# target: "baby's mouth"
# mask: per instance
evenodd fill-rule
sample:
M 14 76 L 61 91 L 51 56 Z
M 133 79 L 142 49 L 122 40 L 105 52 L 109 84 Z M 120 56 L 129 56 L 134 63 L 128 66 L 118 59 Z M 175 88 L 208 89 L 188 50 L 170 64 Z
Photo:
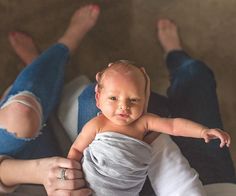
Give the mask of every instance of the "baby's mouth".
M 118 115 L 123 118 L 128 118 L 130 116 L 128 114 L 124 113 Z

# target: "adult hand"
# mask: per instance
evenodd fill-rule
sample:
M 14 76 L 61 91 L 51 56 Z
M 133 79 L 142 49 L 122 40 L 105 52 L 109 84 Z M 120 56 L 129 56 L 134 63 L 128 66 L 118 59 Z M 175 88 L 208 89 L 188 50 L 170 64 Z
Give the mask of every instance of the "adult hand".
M 37 166 L 41 183 L 43 184 L 49 196 L 55 195 L 66 196 L 68 195 L 85 196 L 91 195 L 91 190 L 87 188 L 83 188 L 85 187 L 85 181 L 83 178 L 83 174 L 81 170 L 81 165 L 79 162 L 72 160 L 64 158 L 58 157 L 51 157 L 53 158 L 49 158 L 39 159 L 38 162 L 38 166 Z

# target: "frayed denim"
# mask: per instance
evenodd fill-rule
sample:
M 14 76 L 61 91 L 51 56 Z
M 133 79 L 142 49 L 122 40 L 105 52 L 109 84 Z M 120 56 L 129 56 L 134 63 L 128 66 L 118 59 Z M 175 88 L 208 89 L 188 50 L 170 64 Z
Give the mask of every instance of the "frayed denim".
M 26 66 L 24 70 L 20 73 L 14 82 L 11 88 L 7 94 L 0 103 L 0 107 L 4 106 L 11 97 L 25 92 L 29 93 L 34 96 L 37 101 L 41 107 L 42 111 L 42 125 L 47 121 L 48 117 L 58 103 L 61 93 L 64 81 L 64 68 L 69 58 L 69 49 L 64 45 L 59 43 L 52 46 L 44 52 L 35 60 L 30 65 Z M 55 152 L 53 149 L 53 145 L 46 142 L 52 137 L 48 130 L 44 129 L 42 131 L 37 137 L 33 138 L 18 138 L 13 134 L 9 133 L 4 127 L 0 127 L 0 155 L 7 155 L 20 158 L 32 158 L 32 152 L 35 158 L 40 157 L 46 157 L 45 152 L 50 155 L 50 151 Z M 40 151 L 43 153 L 36 154 Z M 36 150 L 38 147 L 39 151 Z

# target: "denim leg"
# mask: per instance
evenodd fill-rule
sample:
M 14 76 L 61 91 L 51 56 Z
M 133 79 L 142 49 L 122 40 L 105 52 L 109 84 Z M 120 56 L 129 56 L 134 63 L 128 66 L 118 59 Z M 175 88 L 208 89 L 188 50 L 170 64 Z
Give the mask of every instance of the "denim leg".
M 96 107 L 95 94 L 95 88 L 96 84 L 94 83 L 87 85 L 85 89 L 83 91 L 78 98 L 78 132 L 79 134 L 85 124 L 90 120 L 96 116 L 100 110 Z
M 169 107 L 172 117 L 179 117 L 186 118 L 204 125 L 210 128 L 223 128 L 218 103 L 216 92 L 216 84 L 213 73 L 203 62 L 191 58 L 183 51 L 172 51 L 167 56 L 166 62 L 170 75 L 170 82 L 171 84 L 167 91 L 167 93 L 169 100 Z M 197 139 L 178 137 L 172 137 L 179 147 L 184 155 L 189 161 L 191 166 L 196 169 L 204 185 L 205 184 L 224 182 L 236 182 L 233 163 L 227 146 L 222 149 L 219 146 L 219 140 L 213 140 L 207 144 L 201 139 Z
M 167 97 L 164 96 L 154 92 L 151 92 L 148 105 L 148 110 L 146 110 L 150 113 L 152 113 L 158 115 L 162 117 L 167 117 L 171 114 L 170 113 L 168 106 L 168 101 Z
M 64 67 L 68 60 L 69 56 L 69 50 L 65 45 L 61 44 L 55 44 L 44 52 L 35 60 L 30 65 L 26 66 L 24 70 L 20 73 L 16 79 L 7 95 L 4 99 L 0 104 L 3 105 L 10 97 L 19 93 L 23 91 L 27 91 L 31 93 L 37 97 L 42 107 L 43 111 L 43 121 L 47 120 L 49 114 L 53 109 L 58 102 L 64 81 Z
M 11 89 L 6 96 L 3 101 L 1 101 L 0 105 L 3 105 L 10 97 L 19 93 L 25 91 L 32 93 L 38 100 L 42 107 L 43 115 L 43 122 L 46 121 L 50 113 L 58 102 L 64 80 L 64 67 L 68 60 L 69 55 L 69 51 L 67 47 L 62 44 L 55 44 L 43 53 L 34 61 L 23 70 L 16 79 L 11 88 Z M 45 152 L 46 154 L 52 150 L 52 148 L 48 149 L 52 140 L 52 138 L 49 142 L 49 137 L 45 136 L 49 134 L 43 134 L 47 131 L 42 131 L 42 134 L 35 138 L 18 138 L 13 134 L 11 134 L 4 129 L 0 129 L 0 154 L 4 154 L 20 158 L 25 157 L 29 158 L 29 154 L 32 149 L 35 149 L 34 153 L 33 153 L 36 158 L 38 151 L 35 147 L 36 143 L 40 140 L 40 145 L 38 145 L 41 152 L 39 156 L 43 156 L 42 152 Z
M 26 144 L 24 148 L 21 149 L 23 150 L 18 149 L 18 151 L 14 156 L 14 158 L 19 159 L 33 159 L 50 157 L 55 156 L 61 156 L 62 154 L 60 148 L 53 132 L 51 129 L 51 127 L 47 125 L 46 127 L 43 127 L 42 131 L 41 129 L 41 133 L 37 138 L 33 139 L 32 139 L 28 142 Z

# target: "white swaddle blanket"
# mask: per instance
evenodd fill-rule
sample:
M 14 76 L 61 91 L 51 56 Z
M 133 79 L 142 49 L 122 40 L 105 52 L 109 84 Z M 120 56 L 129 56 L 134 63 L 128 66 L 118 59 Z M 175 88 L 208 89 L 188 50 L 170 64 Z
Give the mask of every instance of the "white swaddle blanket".
M 113 132 L 105 132 L 97 134 L 94 141 L 84 150 L 83 167 L 83 171 L 85 175 L 85 178 L 88 183 L 88 186 L 94 191 L 93 195 L 100 196 L 137 196 L 141 190 L 145 181 L 147 175 L 147 171 L 151 158 L 151 146 L 146 143 L 142 141 L 119 133 Z

